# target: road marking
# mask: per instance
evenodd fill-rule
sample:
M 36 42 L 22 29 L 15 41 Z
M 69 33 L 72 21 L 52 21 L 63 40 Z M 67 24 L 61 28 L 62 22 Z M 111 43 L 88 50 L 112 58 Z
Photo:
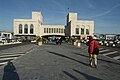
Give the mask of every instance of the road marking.
M 105 49 L 103 48 L 99 48 L 99 50 Z
M 111 51 L 108 49 L 104 50 L 98 52 L 102 52 Z
M 120 56 L 115 56 L 117 57 L 113 57 L 113 59 L 120 59 Z
M 9 60 L 19 58 L 17 57 L 14 57 L 10 58 L 2 58 L 0 59 L 1 61 L 4 60 Z
M 15 53 L 2 53 L 2 55 L 0 55 L 0 61 L 3 61 L 1 62 L 0 62 L 0 66 L 4 65 L 5 64 L 10 60 L 12 60 L 16 59 L 21 56 L 25 54 L 25 52 L 19 52 Z
M 3 65 L 9 63 L 7 62 L 4 62 L 0 63 L 0 65 Z
M 16 54 L 12 55 L 0 55 L 0 58 L 9 57 L 18 57 L 22 55 L 25 55 L 23 54 Z
M 103 54 L 104 56 L 116 53 L 119 51 L 113 51 L 115 52 L 111 52 Z
M 25 52 L 17 52 L 11 53 L 7 52 L 5 53 L 0 53 L 3 54 L 23 54 L 24 53 L 25 55 Z

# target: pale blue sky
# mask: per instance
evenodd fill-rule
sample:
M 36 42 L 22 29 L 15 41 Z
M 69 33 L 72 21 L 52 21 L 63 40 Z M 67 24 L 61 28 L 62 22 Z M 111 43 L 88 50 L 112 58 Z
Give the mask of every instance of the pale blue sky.
M 42 12 L 43 16 L 43 23 L 46 24 L 52 24 L 65 25 L 66 23 L 66 16 L 68 13 L 69 12 L 77 12 L 78 14 L 78 19 L 81 20 L 94 20 L 95 22 L 95 33 L 115 33 L 120 34 L 120 0 L 0 0 L 0 31 L 13 31 L 13 22 L 14 18 L 31 18 L 32 11 Z

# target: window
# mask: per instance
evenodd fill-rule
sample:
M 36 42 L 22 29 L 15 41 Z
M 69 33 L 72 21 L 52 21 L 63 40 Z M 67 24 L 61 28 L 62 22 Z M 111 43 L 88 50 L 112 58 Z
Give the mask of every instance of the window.
M 56 33 L 55 29 L 56 30 L 54 27 L 54 33 Z
M 63 29 L 61 29 L 61 33 L 63 33 Z
M 86 34 L 89 34 L 89 28 L 91 27 L 87 26 L 86 27 Z
M 22 34 L 22 24 L 20 24 L 19 27 L 19 34 Z
M 53 32 L 53 27 L 52 29 L 52 34 Z
M 79 28 L 76 28 L 76 34 L 79 34 Z
M 58 33 L 58 28 L 54 28 L 54 33 Z
M 47 33 L 47 29 L 45 27 L 44 29 L 44 33 Z
M 29 25 L 25 24 L 24 29 L 24 33 L 27 34 L 28 32 L 28 26 Z
M 30 26 L 30 34 L 31 34 L 35 33 L 32 31 L 34 31 L 34 27 L 32 23 Z
M 89 29 L 86 29 L 86 34 L 89 34 Z
M 58 32 L 58 27 L 56 32 L 57 34 Z
M 81 27 L 81 35 L 83 35 L 84 34 L 84 30 L 85 26 L 83 24 Z
M 47 34 L 48 32 L 48 27 L 47 29 Z
M 49 28 L 49 33 L 52 33 L 52 28 Z
M 49 29 L 49 34 L 50 32 L 50 27 Z
M 81 28 L 81 34 L 84 34 L 84 28 Z
M 65 33 L 65 29 L 63 29 L 63 33 Z
M 59 34 L 61 32 L 59 27 Z
M 50 33 L 52 33 L 52 28 L 50 28 Z

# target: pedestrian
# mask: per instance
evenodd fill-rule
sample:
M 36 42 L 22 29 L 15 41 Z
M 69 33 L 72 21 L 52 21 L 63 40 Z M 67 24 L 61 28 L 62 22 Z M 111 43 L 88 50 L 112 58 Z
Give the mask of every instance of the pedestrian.
M 56 39 L 56 43 L 58 46 L 59 42 L 59 39 Z
M 88 49 L 89 56 L 89 60 L 91 68 L 92 67 L 97 67 L 97 55 L 94 51 L 95 48 L 99 48 L 98 42 L 94 39 L 93 38 L 91 35 L 89 38 L 89 41 L 85 44 L 90 47 Z M 94 63 L 94 64 L 93 65 L 93 63 Z
M 59 39 L 59 43 L 61 46 L 62 40 L 62 38 Z

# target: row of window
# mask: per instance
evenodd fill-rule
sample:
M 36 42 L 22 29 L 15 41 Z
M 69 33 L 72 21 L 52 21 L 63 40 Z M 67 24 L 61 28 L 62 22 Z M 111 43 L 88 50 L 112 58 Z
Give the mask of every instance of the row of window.
M 44 28 L 44 33 L 64 33 L 64 29 L 62 28 Z
M 19 24 L 19 34 L 22 34 L 23 33 L 23 29 L 24 29 L 24 34 L 28 34 L 28 25 L 26 23 L 24 26 L 21 24 Z M 34 32 L 34 27 L 32 23 L 30 26 L 30 34 L 33 34 Z M 23 28 L 23 27 L 24 27 L 25 28 Z
M 64 29 L 63 28 L 44 28 L 44 33 L 64 33 Z M 24 26 L 22 24 L 19 24 L 19 34 L 22 34 L 23 33 L 23 29 L 24 29 L 24 34 L 28 34 L 28 25 L 26 24 Z M 84 31 L 86 34 L 89 34 L 89 29 L 86 29 L 86 33 L 84 28 L 76 28 L 76 34 L 84 34 Z M 30 25 L 30 34 L 33 34 L 34 33 L 34 27 L 33 24 Z M 24 27 L 24 28 L 23 27 Z M 81 29 L 81 30 L 80 30 Z M 81 31 L 81 32 L 80 31 Z
M 81 28 L 81 35 L 83 35 L 85 31 L 86 34 L 89 34 L 89 29 L 86 29 L 86 33 L 84 28 Z M 80 34 L 80 28 L 76 28 L 76 34 Z

